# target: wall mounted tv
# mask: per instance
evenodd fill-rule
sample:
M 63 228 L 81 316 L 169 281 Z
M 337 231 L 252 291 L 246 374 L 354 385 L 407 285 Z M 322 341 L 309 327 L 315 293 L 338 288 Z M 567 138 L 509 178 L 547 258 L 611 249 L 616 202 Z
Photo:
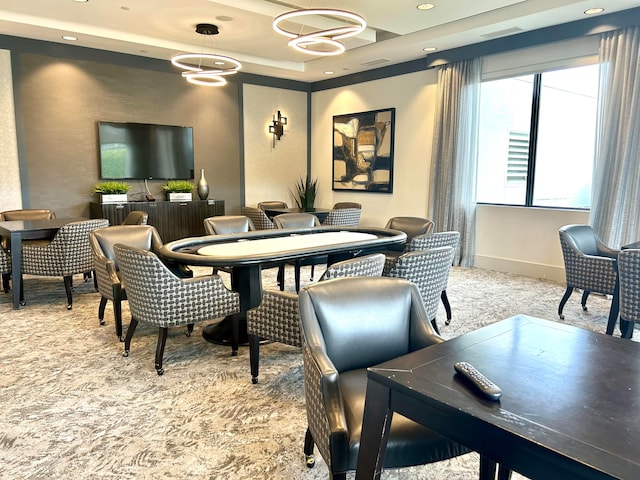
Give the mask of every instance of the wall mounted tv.
M 100 172 L 101 179 L 194 179 L 194 170 L 193 127 L 132 123 L 125 123 L 98 121 Z

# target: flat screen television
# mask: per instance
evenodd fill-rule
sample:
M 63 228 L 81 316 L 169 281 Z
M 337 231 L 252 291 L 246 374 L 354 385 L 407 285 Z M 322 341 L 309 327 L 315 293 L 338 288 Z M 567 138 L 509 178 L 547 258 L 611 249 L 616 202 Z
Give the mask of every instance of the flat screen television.
M 98 121 L 100 172 L 101 179 L 194 179 L 194 170 L 193 127 L 135 123 L 125 123 Z

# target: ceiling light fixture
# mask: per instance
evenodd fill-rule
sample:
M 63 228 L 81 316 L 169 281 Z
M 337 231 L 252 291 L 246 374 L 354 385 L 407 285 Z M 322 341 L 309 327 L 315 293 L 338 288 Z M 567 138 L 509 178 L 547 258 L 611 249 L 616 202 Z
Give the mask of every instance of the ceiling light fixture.
M 588 15 L 592 15 L 597 14 L 604 12 L 604 8 L 598 7 L 596 8 L 591 8 L 584 11 L 584 14 Z
M 195 84 L 205 86 L 224 86 L 227 82 L 224 76 L 234 74 L 238 72 L 242 66 L 240 62 L 230 57 L 216 54 L 206 53 L 185 53 L 176 55 L 171 58 L 171 63 L 175 66 L 184 70 L 181 75 L 189 82 Z M 204 49 L 204 42 L 208 37 L 219 34 L 218 26 L 206 23 L 196 24 L 196 33 L 203 35 L 203 51 Z
M 70 35 L 65 35 L 61 37 L 61 38 L 68 41 L 77 41 L 78 39 L 77 37 Z
M 366 21 L 360 16 L 351 12 L 334 9 L 303 9 L 284 13 L 273 19 L 273 27 L 276 32 L 291 39 L 287 44 L 299 52 L 320 56 L 329 56 L 341 54 L 345 51 L 345 46 L 338 40 L 357 35 L 366 29 Z M 338 19 L 343 22 L 343 25 L 307 33 L 302 32 L 305 26 L 314 22 L 312 17 L 322 17 L 316 21 L 324 21 Z M 307 17 L 300 29 L 299 33 L 284 29 L 282 23 L 300 17 Z
M 423 4 L 419 4 L 415 7 L 419 10 L 429 10 L 435 8 L 435 5 L 431 3 L 421 3 Z
M 433 52 L 437 51 L 437 47 L 425 47 L 424 46 L 423 51 L 428 52 Z

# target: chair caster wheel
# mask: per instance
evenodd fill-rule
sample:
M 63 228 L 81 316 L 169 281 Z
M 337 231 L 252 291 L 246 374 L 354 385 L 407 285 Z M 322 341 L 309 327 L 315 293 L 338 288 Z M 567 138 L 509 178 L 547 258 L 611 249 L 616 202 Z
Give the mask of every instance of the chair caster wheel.
M 126 349 L 123 353 L 123 357 L 128 357 L 129 355 L 129 351 L 127 350 Z
M 4 291 L 5 294 L 9 292 L 9 289 L 7 288 L 5 288 Z
M 124 342 L 125 341 L 125 337 L 126 336 L 123 335 L 119 336 L 119 340 L 120 342 Z
M 306 464 L 307 468 L 313 468 L 315 465 L 315 459 L 313 455 L 307 455 L 306 458 Z
M 588 309 L 586 305 L 584 306 L 582 306 L 583 311 L 587 311 Z
M 258 378 L 256 377 L 252 377 L 251 382 L 252 380 L 252 384 L 257 384 L 258 382 Z
M 188 331 L 185 333 L 186 337 L 190 337 L 192 332 Z
M 563 314 L 560 314 L 559 316 L 560 320 L 564 320 L 565 318 Z
M 445 321 L 445 325 L 449 325 L 451 321 L 452 320 L 448 319 Z
M 70 304 L 66 306 L 67 310 L 71 310 L 72 309 L 72 305 Z
M 102 327 L 103 326 L 107 323 L 103 320 L 100 320 L 99 323 Z
M 19 303 L 21 306 L 25 306 L 26 304 L 27 303 L 23 300 L 24 301 L 20 301 Z
M 236 350 L 232 350 L 231 355 L 235 357 L 236 356 L 238 355 L 238 351 Z
M 160 376 L 161 376 L 165 373 L 164 372 L 163 368 L 158 368 L 156 365 L 157 374 Z

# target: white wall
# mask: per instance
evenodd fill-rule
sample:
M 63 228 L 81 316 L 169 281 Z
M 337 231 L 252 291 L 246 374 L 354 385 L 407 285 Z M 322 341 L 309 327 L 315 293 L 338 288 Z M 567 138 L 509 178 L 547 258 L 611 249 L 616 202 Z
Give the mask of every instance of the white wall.
M 10 51 L 0 49 L 0 173 L 0 211 L 22 209 L 22 200 L 20 174 L 16 138 L 15 115 Z
M 243 90 L 244 166 L 245 180 L 245 206 L 255 206 L 259 201 L 277 200 L 284 201 L 293 207 L 293 200 L 291 194 L 297 180 L 307 175 L 307 94 L 303 92 L 245 84 Z M 284 136 L 273 145 L 273 135 L 267 131 L 278 109 L 287 120 Z M 240 212 L 227 212 L 231 214 Z
M 312 95 L 311 123 L 312 127 L 311 142 L 312 175 L 319 180 L 318 206 L 330 208 L 337 201 L 352 201 L 361 203 L 363 207 L 360 225 L 383 226 L 389 217 L 404 215 L 425 217 L 427 210 L 429 174 L 434 111 L 434 103 L 437 74 L 435 70 L 430 70 L 318 92 Z M 393 194 L 356 191 L 332 191 L 332 168 L 333 116 L 388 108 L 396 108 L 395 125 L 394 171 Z
M 362 225 L 383 226 L 389 217 L 401 215 L 427 216 L 428 189 L 437 75 L 436 70 L 421 72 L 314 93 L 312 97 L 312 173 L 320 179 L 320 206 L 329 206 L 336 201 L 357 201 L 363 204 Z M 558 227 L 573 223 L 588 223 L 588 211 L 497 206 L 478 206 L 475 263 L 477 267 L 509 272 L 564 282 L 564 268 L 558 237 Z M 331 191 L 332 115 L 379 109 L 396 107 L 395 169 L 393 194 Z M 569 58 L 574 66 L 597 53 L 597 41 L 590 37 L 505 54 L 485 59 L 484 70 L 493 78 L 522 71 L 533 63 L 537 66 L 564 64 Z

